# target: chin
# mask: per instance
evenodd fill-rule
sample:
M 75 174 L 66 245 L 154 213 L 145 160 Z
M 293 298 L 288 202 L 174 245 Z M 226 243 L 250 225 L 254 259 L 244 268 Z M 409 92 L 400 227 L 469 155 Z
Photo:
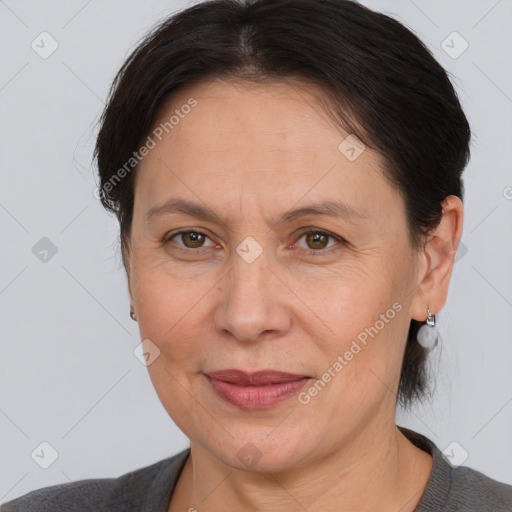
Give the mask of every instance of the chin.
M 273 432 L 271 428 L 259 428 L 245 429 L 232 437 L 226 434 L 221 442 L 206 442 L 207 449 L 219 460 L 226 465 L 239 470 L 257 472 L 283 472 L 297 467 L 310 453 L 316 451 L 314 446 L 309 447 L 304 443 L 304 439 L 314 439 L 312 435 L 307 435 L 303 430 L 299 431 L 295 429 L 291 432 L 280 425 Z

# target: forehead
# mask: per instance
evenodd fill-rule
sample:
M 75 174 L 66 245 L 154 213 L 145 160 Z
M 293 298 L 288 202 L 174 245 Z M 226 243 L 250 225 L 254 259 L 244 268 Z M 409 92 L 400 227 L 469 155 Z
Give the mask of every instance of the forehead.
M 168 137 L 178 143 L 184 140 L 193 144 L 196 138 L 204 150 L 216 148 L 220 142 L 225 149 L 246 149 L 248 142 L 261 145 L 263 150 L 292 149 L 306 151 L 313 148 L 313 141 L 308 145 L 302 144 L 304 137 L 308 137 L 313 130 L 329 133 L 337 140 L 343 131 L 334 125 L 322 105 L 323 96 L 320 90 L 312 85 L 295 81 L 278 82 L 274 81 L 257 83 L 239 80 L 214 79 L 197 83 L 180 90 L 169 98 L 161 108 L 155 122 L 155 127 L 162 126 L 174 113 L 178 115 L 180 110 L 187 110 L 187 114 L 182 114 L 176 125 L 169 132 Z M 197 102 L 190 110 L 185 106 L 192 101 Z
M 246 204 L 249 196 L 268 202 L 267 206 L 281 202 L 295 203 L 302 198 L 312 200 L 340 198 L 348 202 L 369 204 L 375 209 L 385 209 L 397 196 L 382 175 L 380 155 L 366 148 L 356 159 L 349 158 L 341 149 L 349 134 L 332 122 L 319 101 L 319 90 L 306 84 L 284 82 L 262 83 L 234 82 L 217 79 L 188 86 L 172 96 L 161 108 L 153 127 L 152 131 L 167 124 L 167 129 L 162 138 L 142 161 L 137 172 L 136 194 L 148 209 L 162 202 L 179 191 L 192 198 L 208 197 L 207 203 L 227 203 L 237 201 L 243 189 Z

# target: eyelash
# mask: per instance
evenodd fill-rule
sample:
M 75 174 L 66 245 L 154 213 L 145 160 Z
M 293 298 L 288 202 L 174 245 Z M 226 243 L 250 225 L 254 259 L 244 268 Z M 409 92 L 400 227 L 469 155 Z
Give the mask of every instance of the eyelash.
M 322 230 L 310 227 L 301 232 L 297 241 L 306 235 L 311 234 L 317 234 L 324 235 L 337 241 L 342 245 L 346 246 L 347 242 L 342 238 L 327 231 Z M 208 238 L 210 238 L 207 234 L 200 230 L 192 229 L 184 229 L 169 234 L 162 240 L 162 244 L 164 245 L 172 241 L 173 238 L 181 234 L 188 233 L 194 233 L 202 235 Z M 299 248 L 305 252 L 310 255 L 329 254 L 339 248 L 335 246 L 330 248 L 318 250 Z M 209 250 L 208 248 L 198 248 L 196 249 L 183 247 L 176 244 L 177 249 L 183 250 L 189 253 L 193 251 L 200 254 Z

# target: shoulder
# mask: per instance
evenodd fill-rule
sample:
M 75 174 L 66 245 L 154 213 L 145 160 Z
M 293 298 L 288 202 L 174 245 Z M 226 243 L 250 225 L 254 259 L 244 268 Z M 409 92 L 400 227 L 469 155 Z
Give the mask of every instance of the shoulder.
M 57 511 L 62 512 L 117 511 L 121 512 L 151 510 L 156 510 L 167 504 L 180 471 L 189 453 L 189 448 L 177 454 L 155 463 L 124 474 L 116 478 L 87 479 L 46 487 L 32 491 L 0 506 L 0 512 L 42 512 Z
M 508 512 L 512 511 L 512 486 L 495 480 L 471 468 L 461 466 L 457 468 L 450 468 L 451 478 L 450 497 L 450 501 L 457 505 L 459 510 L 491 510 L 495 512 Z
M 480 512 L 484 510 L 495 512 L 512 512 L 512 486 L 495 480 L 472 468 L 463 466 L 455 466 L 450 463 L 450 457 L 446 458 L 434 443 L 423 435 L 399 426 L 400 431 L 415 445 L 431 454 L 433 458 L 433 468 L 428 484 L 415 512 L 429 512 L 433 510 L 445 512 Z

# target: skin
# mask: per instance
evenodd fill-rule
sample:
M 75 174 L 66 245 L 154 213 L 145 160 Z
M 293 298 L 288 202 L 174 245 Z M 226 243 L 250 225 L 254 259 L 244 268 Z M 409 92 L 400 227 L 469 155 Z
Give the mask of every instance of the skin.
M 368 148 L 353 162 L 337 149 L 348 134 L 329 121 L 317 100 L 320 91 L 298 82 L 248 84 L 243 82 L 212 80 L 184 88 L 164 105 L 154 126 L 166 120 L 192 96 L 199 103 L 142 161 L 137 170 L 133 221 L 127 267 L 129 293 L 136 312 L 142 339 L 150 339 L 162 353 L 147 367 L 153 384 L 166 411 L 190 440 L 191 455 L 182 471 L 168 511 L 219 511 L 227 509 L 253 511 L 412 511 L 421 498 L 432 469 L 432 457 L 414 446 L 395 427 L 395 409 L 400 370 L 410 319 L 425 321 L 428 304 L 434 314 L 444 306 L 453 265 L 453 255 L 462 230 L 463 205 L 454 195 L 445 199 L 442 222 L 421 250 L 413 249 L 408 234 L 403 200 L 381 173 L 382 157 Z M 374 325 L 397 302 L 403 307 L 308 404 L 301 404 L 296 395 L 272 408 L 245 411 L 220 399 L 202 373 L 231 367 L 249 371 L 272 369 L 307 375 L 319 380 L 364 329 Z M 276 225 L 278 217 L 289 209 L 325 200 L 344 202 L 365 212 L 362 218 L 309 215 Z M 146 221 L 146 212 L 172 198 L 181 198 L 208 207 L 220 220 L 206 220 L 181 213 L 171 213 Z M 263 249 L 259 257 L 249 264 L 235 250 L 250 235 Z M 200 250 L 187 235 L 162 241 L 184 227 L 207 235 Z M 236 453 L 250 442 L 260 457 L 250 468 Z M 335 235 L 319 241 L 303 232 L 309 227 Z

